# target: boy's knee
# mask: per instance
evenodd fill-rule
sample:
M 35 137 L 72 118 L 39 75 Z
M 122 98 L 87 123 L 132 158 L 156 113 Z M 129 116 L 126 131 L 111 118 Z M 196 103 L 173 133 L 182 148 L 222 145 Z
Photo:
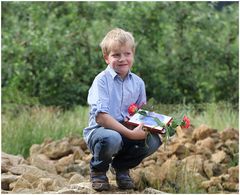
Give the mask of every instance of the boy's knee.
M 153 153 L 158 150 L 158 149 L 162 144 L 160 137 L 157 135 L 152 135 L 152 137 L 148 140 L 148 144 L 149 148 L 148 155 L 152 154 Z
M 110 136 L 102 138 L 100 142 L 101 142 L 102 151 L 101 154 L 102 152 L 102 157 L 105 159 L 112 158 L 114 154 L 117 154 L 120 149 L 121 151 L 122 143 L 122 139 L 120 134 L 116 132 L 116 134 L 113 134 Z

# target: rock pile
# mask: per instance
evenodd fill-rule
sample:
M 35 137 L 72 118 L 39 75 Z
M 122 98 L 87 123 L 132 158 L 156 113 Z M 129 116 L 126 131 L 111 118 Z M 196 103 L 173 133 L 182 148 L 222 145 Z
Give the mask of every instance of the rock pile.
M 177 134 L 168 142 L 163 144 L 158 151 L 146 159 L 137 167 L 131 170 L 131 174 L 136 183 L 137 190 L 119 191 L 116 186 L 115 176 L 110 171 L 107 173 L 110 180 L 111 187 L 111 191 L 101 193 L 116 193 L 153 194 L 164 193 L 162 191 L 173 193 L 234 193 L 239 191 L 239 168 L 238 163 L 239 141 L 239 134 L 238 130 L 228 128 L 221 132 L 203 125 L 198 128 L 192 129 L 177 129 Z M 15 156 L 2 152 L 1 177 L 2 193 L 72 193 L 83 193 L 87 194 L 100 193 L 92 190 L 89 180 L 89 163 L 91 156 L 82 138 L 74 137 L 69 137 L 58 141 L 46 140 L 40 145 L 33 145 L 30 149 L 30 156 L 26 159 L 20 156 Z

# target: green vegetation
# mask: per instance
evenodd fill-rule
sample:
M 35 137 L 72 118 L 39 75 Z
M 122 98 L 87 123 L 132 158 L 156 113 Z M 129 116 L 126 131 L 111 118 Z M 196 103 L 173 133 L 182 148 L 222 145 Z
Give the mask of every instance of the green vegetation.
M 30 107 L 25 108 L 21 107 L 21 111 L 16 112 L 16 110 L 6 108 L 2 115 L 2 151 L 13 154 L 21 154 L 27 157 L 29 153 L 29 149 L 32 144 L 39 144 L 48 138 L 56 140 L 68 136 L 81 136 L 83 128 L 87 126 L 88 122 L 88 108 L 86 107 L 78 106 L 71 110 L 64 111 L 56 107 L 41 107 L 38 106 L 30 108 Z M 238 129 L 238 112 L 232 108 L 230 104 L 223 104 L 191 105 L 172 105 L 154 104 L 154 108 L 162 113 L 166 113 L 172 116 L 178 116 L 184 113 L 191 119 L 191 123 L 196 127 L 203 123 L 208 125 L 210 127 L 222 130 L 228 127 L 232 127 Z M 197 108 L 202 108 L 201 113 Z
M 228 101 L 235 105 L 238 104 L 238 11 L 238 1 L 227 6 L 220 11 L 214 8 L 215 3 L 205 2 L 2 2 L 2 88 L 5 93 L 2 99 L 3 105 L 9 103 L 15 103 L 13 92 L 33 98 L 42 105 L 53 105 L 68 108 L 77 105 L 86 105 L 87 92 L 95 75 L 106 67 L 99 45 L 106 32 L 115 27 L 121 27 L 133 33 L 137 43 L 137 47 L 133 71 L 145 80 L 148 98 L 153 98 L 164 104 L 193 103 Z
M 2 116 L 2 151 L 13 154 L 20 154 L 26 157 L 29 155 L 29 151 L 30 147 L 34 144 L 40 144 L 46 139 L 52 139 L 56 140 L 64 137 L 71 136 L 76 136 L 81 137 L 83 128 L 87 126 L 88 120 L 88 108 L 86 107 L 79 106 L 72 110 L 64 111 L 60 109 L 55 107 L 42 107 L 22 108 L 16 116 L 16 111 L 6 111 Z

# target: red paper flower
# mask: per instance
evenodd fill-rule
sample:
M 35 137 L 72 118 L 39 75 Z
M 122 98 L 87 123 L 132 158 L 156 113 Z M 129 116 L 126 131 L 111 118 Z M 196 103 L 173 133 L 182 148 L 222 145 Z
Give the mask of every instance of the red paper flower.
M 131 104 L 128 108 L 128 112 L 130 116 L 134 115 L 138 110 L 138 106 L 135 104 Z
M 183 122 L 186 124 L 182 125 L 181 124 L 181 128 L 189 128 L 190 124 L 190 119 L 186 116 L 183 117 Z

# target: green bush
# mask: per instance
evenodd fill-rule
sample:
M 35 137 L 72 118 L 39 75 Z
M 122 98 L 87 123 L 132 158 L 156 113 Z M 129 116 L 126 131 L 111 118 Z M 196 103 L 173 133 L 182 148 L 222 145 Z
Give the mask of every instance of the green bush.
M 12 90 L 21 92 L 32 98 L 37 98 L 40 104 L 66 107 L 71 107 L 77 104 L 85 105 L 88 90 L 95 75 L 106 67 L 100 49 L 98 45 L 107 31 L 115 27 L 121 27 L 133 33 L 138 44 L 133 71 L 139 75 L 145 80 L 148 98 L 153 98 L 162 103 L 178 103 L 182 102 L 191 103 L 206 102 L 226 100 L 238 104 L 238 2 L 232 3 L 219 12 L 213 7 L 214 3 L 200 2 L 2 2 L 2 88 L 6 91 Z M 8 97 L 4 95 L 3 104 L 7 101 Z

